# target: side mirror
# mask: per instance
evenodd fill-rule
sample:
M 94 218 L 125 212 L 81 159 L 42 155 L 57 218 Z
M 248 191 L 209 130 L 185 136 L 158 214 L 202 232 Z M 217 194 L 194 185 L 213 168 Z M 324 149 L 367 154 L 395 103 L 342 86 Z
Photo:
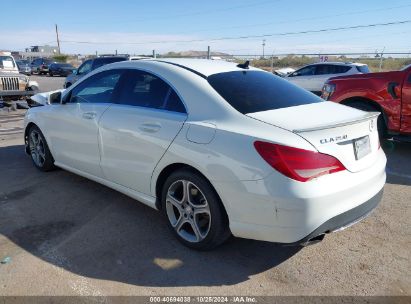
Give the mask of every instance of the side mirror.
M 49 99 L 49 103 L 52 104 L 59 104 L 61 103 L 61 99 L 62 95 L 60 90 L 59 92 L 55 92 L 51 94 L 50 93 Z

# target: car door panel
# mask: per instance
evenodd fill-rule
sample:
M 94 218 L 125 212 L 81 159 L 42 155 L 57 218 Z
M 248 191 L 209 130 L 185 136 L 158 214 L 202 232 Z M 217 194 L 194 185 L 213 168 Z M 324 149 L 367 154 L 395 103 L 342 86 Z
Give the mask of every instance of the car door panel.
M 187 117 L 186 114 L 149 108 L 140 107 L 125 105 L 112 105 L 104 114 L 99 124 L 100 130 L 101 164 L 104 174 L 108 180 L 129 188 L 146 194 L 150 194 L 150 182 L 152 173 L 155 167 L 181 129 Z
M 401 109 L 401 126 L 400 130 L 402 133 L 411 134 L 411 69 L 406 76 L 403 82 L 402 90 Z
M 109 103 L 67 103 L 69 104 L 51 105 L 52 110 L 46 113 L 45 121 L 48 132 L 48 137 L 52 146 L 53 156 L 56 162 L 99 177 L 104 177 L 100 165 L 100 156 L 98 140 L 98 123 L 102 115 L 110 105 Z
M 122 73 L 119 69 L 101 72 L 86 79 L 64 94 L 62 98 L 62 103 L 57 105 L 50 105 L 52 110 L 48 112 L 47 123 L 46 129 L 49 130 L 49 139 L 53 149 L 53 153 L 56 162 L 92 175 L 97 177 L 104 178 L 103 172 L 100 165 L 99 134 L 99 121 L 106 110 L 110 107 L 114 92 Z

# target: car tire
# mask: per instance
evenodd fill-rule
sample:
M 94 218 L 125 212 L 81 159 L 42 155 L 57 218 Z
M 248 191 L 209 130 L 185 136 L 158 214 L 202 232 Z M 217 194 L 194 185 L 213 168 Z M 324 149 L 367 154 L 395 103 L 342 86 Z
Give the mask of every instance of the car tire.
M 384 139 L 387 135 L 387 128 L 384 117 L 383 112 L 382 114 L 380 110 L 373 106 L 364 102 L 358 101 L 354 101 L 346 105 L 360 110 L 362 110 L 368 112 L 379 112 L 381 113 L 378 118 L 377 123 L 377 128 L 379 133 L 379 137 Z
M 64 85 L 64 86 L 66 89 L 69 88 L 72 84 L 69 82 Z
M 54 76 L 52 72 L 50 70 L 49 72 L 49 76 L 52 77 Z
M 34 165 L 41 171 L 50 171 L 55 169 L 54 159 L 50 151 L 44 136 L 40 130 L 37 126 L 32 126 L 29 131 L 27 141 L 28 139 L 29 151 L 30 155 Z
M 210 250 L 224 243 L 231 235 L 229 228 L 228 216 L 218 195 L 213 187 L 207 179 L 198 173 L 188 169 L 184 169 L 173 173 L 168 177 L 163 186 L 161 200 L 163 213 L 172 232 L 177 238 L 182 243 L 187 247 L 199 250 Z

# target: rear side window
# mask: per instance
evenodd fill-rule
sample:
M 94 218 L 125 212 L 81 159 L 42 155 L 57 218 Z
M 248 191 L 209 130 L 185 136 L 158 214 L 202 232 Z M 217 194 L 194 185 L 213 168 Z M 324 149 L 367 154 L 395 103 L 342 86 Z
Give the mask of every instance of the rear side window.
M 361 73 L 369 73 L 370 71 L 367 65 L 362 65 L 364 66 L 356 66 L 356 69 Z
M 118 100 L 117 102 L 121 104 L 166 110 L 177 112 L 185 113 L 185 107 L 175 91 L 164 81 L 156 76 L 149 73 L 137 70 L 129 70 L 122 79 L 123 79 Z
M 308 104 L 313 103 L 322 102 L 323 100 L 315 95 L 279 77 L 267 72 L 259 71 L 235 71 L 216 74 L 209 76 L 208 81 L 213 88 L 234 108 L 241 113 L 245 114 Z
M 99 58 L 94 60 L 93 66 L 93 70 L 98 68 L 104 65 L 116 62 L 124 61 L 128 59 L 124 57 L 110 57 L 106 58 L 102 57 L 104 58 Z

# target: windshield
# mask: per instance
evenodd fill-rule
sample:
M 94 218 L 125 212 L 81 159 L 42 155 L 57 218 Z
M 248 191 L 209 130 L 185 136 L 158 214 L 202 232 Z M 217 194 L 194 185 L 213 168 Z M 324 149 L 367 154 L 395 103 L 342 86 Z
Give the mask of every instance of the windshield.
M 13 57 L 9 56 L 0 56 L 0 68 L 14 68 L 15 66 L 14 62 Z
M 73 66 L 69 64 L 66 64 L 62 63 L 60 64 L 56 64 L 56 66 L 61 67 L 66 67 L 73 68 Z
M 411 64 L 407 65 L 400 69 L 400 71 L 404 71 L 409 68 L 411 67 Z
M 230 105 L 243 114 L 252 113 L 301 105 L 320 102 L 323 102 L 324 100 L 309 92 L 279 77 L 267 72 L 259 71 L 235 71 L 216 74 L 212 75 L 207 78 L 209 83 Z
M 127 60 L 127 58 L 121 57 L 113 57 L 109 58 L 99 58 L 94 61 L 94 65 L 93 69 L 96 69 L 104 65 L 121 61 L 123 61 Z

